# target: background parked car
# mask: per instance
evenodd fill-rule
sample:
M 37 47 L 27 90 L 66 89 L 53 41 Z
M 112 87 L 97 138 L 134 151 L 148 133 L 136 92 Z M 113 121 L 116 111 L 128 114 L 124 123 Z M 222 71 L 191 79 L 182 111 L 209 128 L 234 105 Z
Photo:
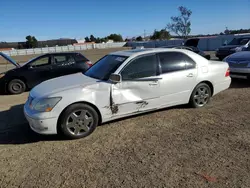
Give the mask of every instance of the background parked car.
M 243 52 L 238 52 L 226 57 L 223 61 L 224 61 L 228 63 L 230 68 L 230 76 L 233 78 L 238 78 L 249 79 L 250 81 L 250 51 L 245 51 Z
M 222 60 L 229 55 L 235 53 L 235 52 L 244 51 L 250 51 L 250 37 L 241 37 L 239 38 L 235 38 L 230 42 L 226 45 L 222 46 L 216 50 L 216 57 L 217 57 L 221 60 Z
M 9 62 L 13 64 L 16 68 L 0 74 L 0 81 L 1 89 L 8 92 L 12 94 L 19 94 L 23 92 L 27 89 L 30 89 L 42 82 L 52 78 L 75 73 L 80 72 L 85 72 L 92 64 L 87 58 L 80 53 L 55 53 L 45 54 L 32 59 L 23 65 L 22 66 L 5 54 L 0 52 L 0 56 L 1 56 Z
M 205 53 L 201 50 L 198 48 L 198 44 L 200 39 L 198 38 L 191 38 L 193 39 L 189 39 L 185 41 L 182 45 L 176 45 L 164 46 L 160 48 L 169 48 L 184 49 L 192 51 L 200 55 L 209 60 L 210 60 L 211 56 L 210 55 Z

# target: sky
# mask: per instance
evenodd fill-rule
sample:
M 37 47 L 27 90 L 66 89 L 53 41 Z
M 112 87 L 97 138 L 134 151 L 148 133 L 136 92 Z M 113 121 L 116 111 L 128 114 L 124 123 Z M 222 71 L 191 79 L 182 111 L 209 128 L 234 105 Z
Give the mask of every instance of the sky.
M 250 28 L 250 0 L 121 0 L 35 0 L 1 0 L 0 5 L 0 41 L 25 41 L 25 36 L 30 35 L 34 36 L 39 40 L 43 40 L 63 38 L 75 38 L 79 39 L 92 34 L 96 37 L 103 37 L 113 33 L 120 33 L 124 38 L 143 35 L 145 30 L 146 34 L 151 34 L 156 29 L 163 29 L 170 21 L 170 16 L 177 16 L 179 13 L 177 9 L 180 5 L 192 10 L 191 21 L 191 34 L 210 34 L 223 32 L 226 28 L 231 29 Z

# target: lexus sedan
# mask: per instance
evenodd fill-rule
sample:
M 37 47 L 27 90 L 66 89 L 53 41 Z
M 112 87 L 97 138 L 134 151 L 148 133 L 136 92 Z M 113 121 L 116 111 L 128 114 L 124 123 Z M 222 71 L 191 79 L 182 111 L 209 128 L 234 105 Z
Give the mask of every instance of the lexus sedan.
M 250 51 L 246 51 L 242 52 L 238 52 L 226 57 L 223 61 L 227 62 L 229 64 L 230 70 L 230 74 L 231 78 L 247 79 L 250 80 Z
M 229 74 L 229 67 L 227 63 L 216 61 L 212 62 L 193 52 L 181 49 L 155 49 L 139 49 L 115 52 L 107 55 L 102 58 L 84 73 L 79 73 L 61 77 L 46 81 L 33 88 L 24 107 L 24 113 L 30 125 L 31 129 L 40 134 L 54 134 L 61 133 L 70 138 L 78 138 L 85 137 L 92 133 L 99 124 L 120 118 L 181 104 L 189 104 L 193 107 L 198 108 L 203 107 L 209 102 L 211 97 L 228 88 L 231 82 Z
M 32 88 L 40 83 L 49 79 L 74 73 L 86 71 L 93 64 L 85 57 L 79 53 L 55 53 L 45 54 L 32 59 L 23 65 L 21 66 L 10 57 L 5 54 L 0 52 L 0 56 L 1 56 L 7 61 L 15 66 L 15 68 L 6 72 L 0 73 L 0 86 L 2 91 L 12 94 L 19 94 L 27 90 Z

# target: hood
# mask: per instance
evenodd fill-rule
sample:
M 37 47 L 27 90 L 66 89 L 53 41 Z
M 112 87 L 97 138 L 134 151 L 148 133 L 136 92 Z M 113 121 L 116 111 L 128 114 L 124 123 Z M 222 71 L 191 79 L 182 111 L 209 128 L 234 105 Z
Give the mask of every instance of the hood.
M 184 46 L 190 46 L 197 47 L 200 39 L 198 38 L 191 38 L 193 39 L 189 39 L 185 41 Z
M 18 68 L 20 67 L 20 65 L 12 59 L 12 58 L 5 54 L 1 52 L 0 51 L 0 56 L 1 56 L 6 60 Z
M 235 48 L 243 45 L 225 45 L 227 46 L 222 46 L 218 49 L 223 50 L 229 50 L 233 48 Z
M 30 93 L 31 96 L 36 98 L 38 97 L 42 97 L 51 94 L 66 90 L 78 87 L 83 87 L 89 85 L 95 84 L 98 80 L 88 77 L 81 73 L 76 73 L 78 74 L 73 74 L 56 78 L 43 82 L 32 89 Z
M 226 58 L 227 61 L 250 61 L 250 51 L 240 51 L 242 52 L 237 52 L 231 55 Z

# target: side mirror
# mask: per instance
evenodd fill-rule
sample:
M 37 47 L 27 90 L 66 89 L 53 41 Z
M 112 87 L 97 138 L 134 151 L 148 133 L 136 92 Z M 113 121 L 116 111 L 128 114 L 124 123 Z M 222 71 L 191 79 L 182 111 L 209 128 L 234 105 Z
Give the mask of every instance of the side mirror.
M 109 80 L 114 83 L 118 83 L 121 82 L 121 75 L 117 74 L 111 74 Z

